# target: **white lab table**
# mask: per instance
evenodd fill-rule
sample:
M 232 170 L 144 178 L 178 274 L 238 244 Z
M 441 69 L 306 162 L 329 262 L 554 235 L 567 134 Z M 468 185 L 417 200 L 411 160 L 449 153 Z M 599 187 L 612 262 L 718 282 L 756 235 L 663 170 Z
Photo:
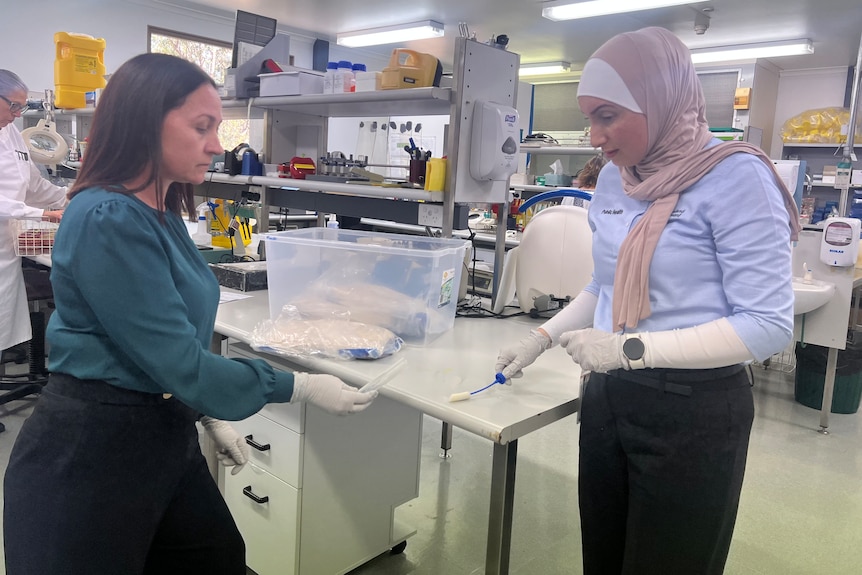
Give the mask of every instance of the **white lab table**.
M 508 574 L 513 511 L 518 438 L 578 411 L 580 370 L 561 348 L 552 349 L 526 371 L 524 377 L 511 386 L 498 385 L 466 401 L 451 403 L 447 400 L 452 393 L 479 389 L 492 381 L 495 358 L 501 345 L 516 342 L 527 334 L 532 324 L 526 319 L 478 319 L 456 318 L 454 328 L 426 346 L 408 345 L 392 357 L 371 361 L 352 361 L 290 358 L 291 362 L 311 371 L 334 374 L 352 385 L 361 386 L 378 378 L 391 379 L 379 390 L 383 396 L 494 442 L 490 493 L 490 505 L 485 574 Z M 251 333 L 258 322 L 269 317 L 267 291 L 247 292 L 250 298 L 224 303 L 219 306 L 215 329 L 218 335 L 249 343 Z M 237 292 L 223 288 L 224 292 Z

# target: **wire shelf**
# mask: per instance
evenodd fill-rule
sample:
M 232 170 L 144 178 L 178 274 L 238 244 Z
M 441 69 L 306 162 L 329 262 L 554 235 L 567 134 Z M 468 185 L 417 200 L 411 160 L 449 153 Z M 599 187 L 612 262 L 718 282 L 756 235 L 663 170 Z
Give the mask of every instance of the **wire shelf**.
M 796 342 L 792 341 L 782 352 L 773 355 L 762 362 L 756 362 L 753 364 L 762 368 L 789 374 L 794 373 L 796 368 L 796 355 L 795 350 Z
M 59 223 L 50 221 L 44 216 L 40 219 L 11 219 L 14 250 L 17 256 L 34 256 L 51 254 L 55 236 Z

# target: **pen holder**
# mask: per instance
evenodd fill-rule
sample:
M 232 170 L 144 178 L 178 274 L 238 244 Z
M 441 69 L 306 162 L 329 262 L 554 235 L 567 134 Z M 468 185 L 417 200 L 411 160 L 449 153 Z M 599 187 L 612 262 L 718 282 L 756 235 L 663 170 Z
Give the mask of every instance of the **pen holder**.
M 415 184 L 424 185 L 425 181 L 426 167 L 426 160 L 411 159 L 409 163 L 409 181 Z

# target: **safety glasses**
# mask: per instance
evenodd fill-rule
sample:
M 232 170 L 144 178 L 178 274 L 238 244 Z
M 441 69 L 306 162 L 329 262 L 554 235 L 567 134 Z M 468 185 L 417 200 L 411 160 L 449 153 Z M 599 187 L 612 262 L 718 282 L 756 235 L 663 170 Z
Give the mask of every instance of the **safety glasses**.
M 11 101 L 11 100 L 4 96 L 0 95 L 0 99 L 4 100 L 5 102 L 9 104 L 9 109 L 12 114 L 15 114 L 21 112 L 27 108 L 27 103 L 22 104 L 15 102 Z

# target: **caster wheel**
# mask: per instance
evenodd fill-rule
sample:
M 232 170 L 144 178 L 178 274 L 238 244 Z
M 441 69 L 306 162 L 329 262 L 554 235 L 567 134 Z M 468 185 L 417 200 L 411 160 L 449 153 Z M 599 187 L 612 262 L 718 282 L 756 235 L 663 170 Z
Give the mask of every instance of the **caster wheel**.
M 405 550 L 407 545 L 407 541 L 403 541 L 392 547 L 390 551 L 390 555 L 397 555 L 403 553 Z

